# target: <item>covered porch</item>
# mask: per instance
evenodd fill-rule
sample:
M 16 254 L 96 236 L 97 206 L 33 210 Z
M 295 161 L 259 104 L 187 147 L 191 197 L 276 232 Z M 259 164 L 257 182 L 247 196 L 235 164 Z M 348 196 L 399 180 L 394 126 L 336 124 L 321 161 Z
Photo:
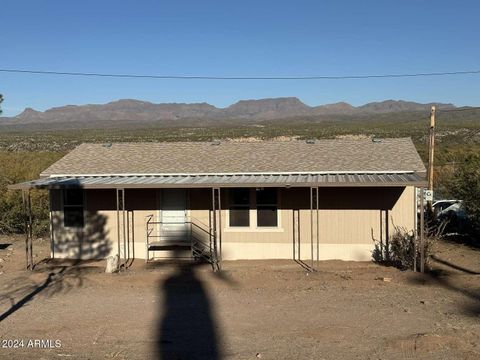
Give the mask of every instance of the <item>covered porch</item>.
M 223 259 L 232 259 L 250 256 L 254 258 L 290 258 L 309 271 L 314 271 L 329 249 L 326 245 L 357 251 L 362 244 L 356 245 L 351 238 L 346 244 L 344 239 L 332 240 L 332 227 L 354 227 L 352 219 L 360 215 L 364 223 L 361 236 L 366 236 L 366 229 L 370 227 L 372 233 L 384 246 L 388 246 L 392 212 L 403 213 L 398 218 L 409 223 L 413 221 L 412 228 L 423 242 L 423 227 L 417 224 L 417 212 L 423 222 L 423 201 L 417 199 L 417 191 L 426 185 L 424 179 L 414 172 L 324 173 L 311 173 L 190 174 L 158 175 L 80 176 L 49 177 L 10 186 L 23 192 L 26 215 L 26 268 L 33 268 L 30 201 L 29 191 L 35 188 L 49 189 L 50 195 L 51 258 L 66 256 L 79 258 L 117 256 L 120 269 L 129 267 L 135 259 L 156 260 L 163 258 L 180 257 L 208 261 L 215 270 L 219 269 Z M 276 204 L 258 204 L 255 195 L 265 189 L 276 189 Z M 233 201 L 233 189 L 249 189 L 254 203 L 243 204 Z M 176 193 L 172 198 L 178 198 L 179 193 L 185 193 L 184 209 L 176 204 L 163 209 L 169 194 Z M 275 226 L 259 226 L 259 216 L 269 216 L 275 210 L 279 215 Z M 407 208 L 395 209 L 400 198 Z M 419 197 L 423 197 L 423 191 L 418 191 Z M 261 252 L 271 254 L 262 257 Z M 244 223 L 247 216 L 248 227 Z

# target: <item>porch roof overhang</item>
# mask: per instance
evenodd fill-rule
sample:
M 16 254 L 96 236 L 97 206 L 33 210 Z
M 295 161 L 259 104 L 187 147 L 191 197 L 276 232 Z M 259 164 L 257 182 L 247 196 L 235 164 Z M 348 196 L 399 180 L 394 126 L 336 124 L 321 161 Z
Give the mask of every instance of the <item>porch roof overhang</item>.
M 393 172 L 353 172 L 331 173 L 326 172 L 308 173 L 289 173 L 207 174 L 146 174 L 110 175 L 106 174 L 88 175 L 71 175 L 53 176 L 36 180 L 10 185 L 9 189 L 17 190 L 40 189 L 55 189 L 74 188 L 97 189 L 142 188 L 192 188 L 247 187 L 377 187 L 413 186 L 425 187 L 427 183 L 425 177 L 415 172 Z

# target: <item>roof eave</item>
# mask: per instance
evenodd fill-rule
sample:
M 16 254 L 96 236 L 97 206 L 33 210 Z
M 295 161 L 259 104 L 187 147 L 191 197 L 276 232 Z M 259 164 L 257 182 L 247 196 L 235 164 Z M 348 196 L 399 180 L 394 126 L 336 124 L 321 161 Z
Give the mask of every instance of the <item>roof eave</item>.
M 87 189 L 120 189 L 118 188 L 138 189 L 153 188 L 151 189 L 168 188 L 210 188 L 214 187 L 221 188 L 248 187 L 280 187 L 287 188 L 310 187 L 403 187 L 408 186 L 423 187 L 427 187 L 427 181 L 421 175 L 420 179 L 401 181 L 369 181 L 365 182 L 357 181 L 338 181 L 320 182 L 316 181 L 302 182 L 266 182 L 262 181 L 240 182 L 205 182 L 192 184 L 188 182 L 184 183 L 102 183 L 84 184 L 66 181 L 63 183 L 59 182 L 55 183 L 38 183 L 41 179 L 34 181 L 24 182 L 7 186 L 9 190 L 48 189 L 82 188 Z

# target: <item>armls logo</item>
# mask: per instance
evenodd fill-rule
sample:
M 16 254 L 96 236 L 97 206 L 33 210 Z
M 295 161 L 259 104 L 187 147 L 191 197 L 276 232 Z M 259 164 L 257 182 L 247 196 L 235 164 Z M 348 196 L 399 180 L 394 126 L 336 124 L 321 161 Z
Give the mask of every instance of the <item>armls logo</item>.
M 61 348 L 62 344 L 61 345 L 61 340 L 45 339 L 29 339 L 26 348 L 35 348 L 50 349 Z

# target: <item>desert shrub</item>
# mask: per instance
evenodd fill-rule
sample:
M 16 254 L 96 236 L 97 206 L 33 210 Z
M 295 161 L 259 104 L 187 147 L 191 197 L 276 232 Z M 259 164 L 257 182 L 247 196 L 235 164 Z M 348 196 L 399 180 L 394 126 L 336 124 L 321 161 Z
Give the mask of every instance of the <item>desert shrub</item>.
M 463 160 L 452 178 L 447 185 L 450 193 L 457 199 L 463 200 L 465 209 L 469 222 L 469 227 L 471 232 L 478 236 L 480 233 L 480 155 L 469 155 Z
M 399 268 L 404 269 L 413 269 L 415 258 L 415 236 L 413 232 L 408 232 L 403 229 L 396 229 L 393 235 L 390 240 L 388 252 L 388 260 L 394 265 Z M 419 248 L 417 252 L 417 258 L 420 253 L 420 249 Z
M 38 178 L 40 172 L 47 167 L 62 155 L 58 153 L 40 152 L 35 153 L 27 152 L 0 152 L 0 234 L 23 233 L 24 229 L 25 216 L 22 203 L 22 196 L 20 191 L 16 191 L 8 190 L 8 185 L 20 182 Z M 48 206 L 49 202 L 47 190 L 32 190 L 31 194 L 32 204 L 32 217 L 33 219 L 32 230 L 35 236 L 41 236 L 47 234 L 49 227 L 49 221 Z
M 372 257 L 374 261 L 380 263 L 397 267 L 402 270 L 413 269 L 416 260 L 416 268 L 421 269 L 421 251 L 420 240 L 416 238 L 414 232 L 401 227 L 395 227 L 393 235 L 389 238 L 388 246 L 380 243 L 379 241 L 375 241 L 375 247 L 372 253 Z M 424 252 L 424 261 L 425 268 L 428 268 L 429 258 L 432 253 L 432 249 L 435 242 L 439 239 L 442 228 L 425 229 L 425 235 L 423 244 Z
M 25 215 L 22 203 L 22 197 L 19 191 L 6 191 L 0 194 L 0 234 L 24 233 L 24 229 Z M 35 190 L 31 192 L 32 206 L 32 218 L 33 222 L 32 227 L 33 234 L 36 236 L 40 236 L 44 235 L 48 232 L 49 228 L 48 199 L 48 195 L 47 191 Z

